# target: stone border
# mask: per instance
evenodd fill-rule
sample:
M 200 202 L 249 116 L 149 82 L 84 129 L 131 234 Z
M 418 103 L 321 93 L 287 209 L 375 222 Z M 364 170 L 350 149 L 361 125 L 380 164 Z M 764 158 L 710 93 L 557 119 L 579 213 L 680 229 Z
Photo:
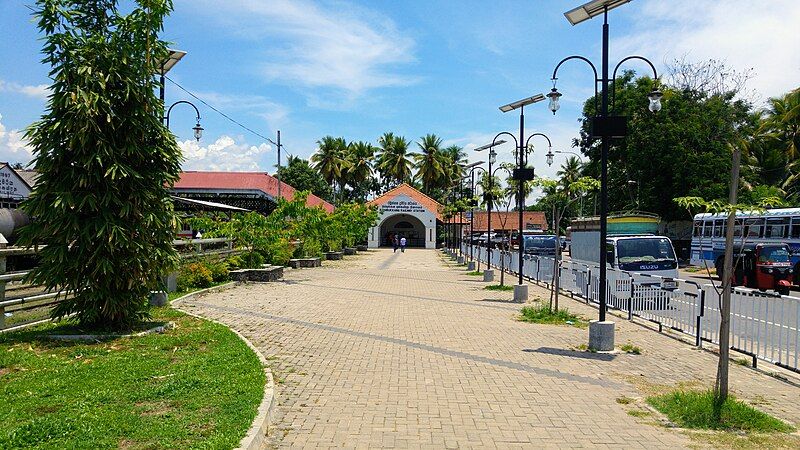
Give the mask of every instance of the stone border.
M 121 334 L 86 334 L 64 335 L 43 335 L 48 339 L 60 341 L 87 341 L 94 342 L 112 339 L 125 338 L 139 337 L 154 333 L 162 333 L 165 331 L 175 328 L 175 322 L 167 322 L 166 324 L 157 326 L 137 333 Z
M 226 289 L 237 285 L 237 282 L 231 282 L 222 285 L 189 293 L 176 299 L 171 302 L 174 308 L 190 316 L 215 323 L 226 327 L 234 333 L 255 353 L 262 365 L 266 379 L 262 401 L 257 410 L 257 414 L 245 436 L 240 442 L 237 449 L 248 450 L 256 450 L 261 449 L 268 435 L 276 402 L 274 380 L 266 358 L 260 350 L 249 340 L 238 331 L 216 320 L 204 317 L 180 308 L 180 303 L 193 297 Z

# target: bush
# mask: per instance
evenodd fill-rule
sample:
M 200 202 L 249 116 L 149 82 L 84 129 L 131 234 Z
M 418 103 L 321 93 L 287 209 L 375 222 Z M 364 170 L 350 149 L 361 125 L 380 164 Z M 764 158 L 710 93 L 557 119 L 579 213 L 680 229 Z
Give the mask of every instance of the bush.
M 182 267 L 177 281 L 179 290 L 184 291 L 190 288 L 205 288 L 210 287 L 214 282 L 211 270 L 204 264 L 200 262 L 193 262 Z
M 243 264 L 242 260 L 241 260 L 240 256 L 236 255 L 235 256 L 231 256 L 229 257 L 225 260 L 225 264 L 228 266 L 229 270 L 234 270 L 242 268 Z
M 269 246 L 269 262 L 274 265 L 285 266 L 288 264 L 289 259 L 291 259 L 293 254 L 293 249 L 291 243 L 285 239 L 281 239 Z
M 213 282 L 221 282 L 228 281 L 229 277 L 229 268 L 226 262 L 222 261 L 217 261 L 215 262 L 211 262 L 207 264 L 212 276 Z
M 244 268 L 251 269 L 260 268 L 263 263 L 264 265 L 264 257 L 259 253 L 254 251 L 250 252 L 244 253 L 240 255 L 241 263 L 240 268 Z

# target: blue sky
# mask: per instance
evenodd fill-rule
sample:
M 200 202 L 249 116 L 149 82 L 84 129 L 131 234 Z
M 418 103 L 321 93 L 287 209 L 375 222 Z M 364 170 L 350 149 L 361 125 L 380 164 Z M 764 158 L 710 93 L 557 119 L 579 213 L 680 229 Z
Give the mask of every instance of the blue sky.
M 468 149 L 490 142 L 496 132 L 518 130 L 518 114 L 502 114 L 497 106 L 550 89 L 552 69 L 561 58 L 575 53 L 587 56 L 599 66 L 601 19 L 595 19 L 572 27 L 562 13 L 580 3 L 575 1 L 538 0 L 524 1 L 421 1 L 175 0 L 175 11 L 167 21 L 163 37 L 189 54 L 169 73 L 171 78 L 218 108 L 267 137 L 281 129 L 286 152 L 307 158 L 315 149 L 315 142 L 326 134 L 373 142 L 387 130 L 414 140 L 429 132 Z M 795 0 L 753 1 L 635 0 L 610 14 L 612 63 L 632 53 L 647 56 L 661 71 L 668 60 L 686 55 L 689 60 L 719 59 L 740 70 L 752 68 L 755 76 L 748 82 L 758 102 L 800 85 L 800 44 L 796 32 L 800 17 L 800 3 Z M 31 155 L 19 132 L 44 111 L 48 68 L 40 64 L 38 33 L 27 8 L 34 0 L 1 0 L 0 5 L 0 125 L 0 160 L 27 162 Z M 170 125 L 185 153 L 185 169 L 273 171 L 277 156 L 274 147 L 199 104 L 205 135 L 198 145 L 191 138 L 194 114 L 190 108 L 175 108 Z M 554 117 L 543 102 L 526 109 L 526 130 L 549 134 L 556 150 L 569 150 L 578 128 L 579 104 L 593 91 L 590 68 L 577 62 L 565 65 L 558 73 L 563 107 Z M 544 165 L 545 141 L 538 140 L 533 161 L 539 175 L 552 176 L 557 168 Z M 191 99 L 168 81 L 167 102 Z M 511 160 L 511 147 L 501 148 L 499 160 Z M 647 74 L 640 63 L 625 66 Z M 470 151 L 473 161 L 482 156 Z

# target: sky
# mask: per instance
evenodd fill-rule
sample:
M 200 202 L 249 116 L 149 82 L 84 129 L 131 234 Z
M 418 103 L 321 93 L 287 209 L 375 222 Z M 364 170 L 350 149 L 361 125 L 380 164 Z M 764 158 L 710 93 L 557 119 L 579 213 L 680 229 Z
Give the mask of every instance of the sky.
M 261 135 L 273 138 L 280 129 L 285 153 L 307 158 L 316 150 L 316 142 L 325 134 L 374 143 L 381 134 L 389 131 L 415 142 L 429 132 L 442 137 L 446 145 L 455 144 L 467 149 L 471 162 L 484 160 L 487 154 L 471 151 L 504 130 L 518 135 L 519 113 L 500 113 L 498 106 L 550 90 L 552 71 L 560 59 L 577 53 L 600 65 L 601 17 L 571 26 L 562 14 L 581 3 L 572 0 L 484 1 L 475 0 L 443 1 L 174 0 L 175 10 L 167 20 L 162 38 L 188 54 L 168 73 L 170 78 L 208 103 Z M 737 70 L 753 70 L 749 86 L 757 104 L 800 86 L 800 40 L 797 35 L 800 7 L 798 0 L 634 0 L 609 13 L 611 64 L 629 55 L 645 55 L 661 73 L 670 60 L 684 57 L 692 61 L 719 59 Z M 30 17 L 34 0 L 0 0 L 0 99 L 0 161 L 28 163 L 32 155 L 22 136 L 24 129 L 47 109 L 48 68 L 40 63 L 41 37 Z M 168 81 L 166 103 L 189 99 L 199 107 L 205 132 L 199 143 L 192 138 L 195 113 L 188 105 L 178 105 L 171 115 L 171 126 L 185 155 L 184 170 L 263 171 L 273 173 L 278 159 L 275 146 L 217 114 Z M 580 104 L 593 92 L 591 68 L 573 60 L 558 70 L 562 107 L 554 116 L 543 102 L 525 108 L 526 133 L 540 132 L 550 136 L 554 151 L 578 151 L 571 145 L 579 130 Z M 534 137 L 535 151 L 531 159 L 538 176 L 552 177 L 568 154 L 557 153 L 554 167 L 546 166 L 547 141 Z M 513 160 L 510 143 L 498 148 L 500 162 Z M 622 66 L 650 76 L 650 69 L 638 61 Z

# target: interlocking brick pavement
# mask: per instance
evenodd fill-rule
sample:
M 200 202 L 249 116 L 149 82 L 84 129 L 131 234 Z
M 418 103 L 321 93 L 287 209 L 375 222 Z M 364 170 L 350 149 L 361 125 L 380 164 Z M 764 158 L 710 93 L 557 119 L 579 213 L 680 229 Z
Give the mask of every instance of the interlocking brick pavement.
M 653 418 L 636 418 L 627 413 L 636 406 L 618 404 L 619 397 L 641 398 L 643 385 L 676 385 L 680 382 L 713 383 L 715 356 L 618 318 L 617 342 L 631 342 L 643 349 L 642 355 L 588 353 L 569 350 L 587 342 L 586 329 L 522 323 L 514 320 L 521 306 L 510 302 L 512 293 L 484 291 L 485 283 L 448 264 L 433 250 L 408 250 L 404 253 L 379 250 L 317 268 L 286 271 L 285 282 L 243 285 L 184 303 L 185 308 L 230 325 L 248 337 L 270 359 L 278 383 L 276 389 L 278 404 L 270 444 L 280 447 L 396 447 L 449 448 L 522 447 L 553 448 L 596 447 L 680 448 L 692 444 L 682 432 L 652 424 Z M 749 369 L 733 366 L 731 384 L 742 397 L 759 401 L 760 406 L 786 420 L 800 423 L 799 389 Z M 566 298 L 561 305 L 592 318 L 596 310 Z M 547 296 L 547 291 L 532 285 L 531 296 Z

